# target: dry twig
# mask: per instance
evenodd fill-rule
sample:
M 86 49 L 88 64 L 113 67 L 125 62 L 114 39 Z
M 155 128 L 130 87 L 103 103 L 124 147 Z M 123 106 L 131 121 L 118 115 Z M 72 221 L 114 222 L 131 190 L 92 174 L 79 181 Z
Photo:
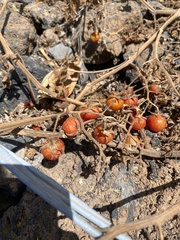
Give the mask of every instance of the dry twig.
M 180 202 L 177 202 L 177 203 L 169 207 L 165 210 L 163 212 L 157 213 L 153 215 L 141 220 L 112 227 L 106 230 L 104 236 L 99 239 L 102 240 L 111 240 L 113 239 L 120 234 L 125 233 L 131 231 L 142 229 L 152 225 L 156 225 L 160 231 L 161 232 L 161 228 L 164 223 L 165 222 L 170 219 L 174 216 L 180 214 Z M 160 239 L 161 240 L 163 240 L 162 234 L 161 233 Z

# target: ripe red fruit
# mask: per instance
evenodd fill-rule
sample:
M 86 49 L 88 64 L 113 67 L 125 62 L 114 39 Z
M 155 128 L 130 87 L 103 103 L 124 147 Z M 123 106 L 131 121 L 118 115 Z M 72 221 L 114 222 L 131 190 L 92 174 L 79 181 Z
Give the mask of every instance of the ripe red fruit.
M 53 161 L 57 160 L 64 152 L 65 148 L 64 142 L 61 139 L 57 138 L 53 138 L 55 139 L 50 139 L 43 143 L 43 144 L 40 150 L 43 155 L 45 159 Z
M 62 127 L 62 128 L 64 132 L 68 137 L 72 137 L 76 136 L 80 129 L 80 124 L 79 120 L 75 117 L 69 117 L 63 122 Z
M 127 105 L 126 108 L 136 106 L 138 103 L 138 98 L 136 97 L 131 97 L 133 98 L 123 99 L 125 105 L 126 104 Z
M 129 118 L 131 119 L 129 120 L 132 125 L 132 128 L 135 130 L 140 130 L 144 128 L 145 128 L 146 124 L 146 119 L 143 117 L 141 117 L 137 116 L 133 118 Z
M 151 93 L 156 94 L 158 94 L 162 92 L 162 88 L 157 85 L 151 85 L 149 88 L 149 91 L 150 89 Z
M 103 131 L 102 125 L 98 125 L 95 129 L 93 133 L 94 138 L 100 143 L 103 144 L 107 144 L 113 140 L 114 134 L 113 132 Z
M 108 97 L 106 101 L 106 105 L 112 110 L 114 111 L 118 111 L 118 110 L 122 109 L 124 102 L 122 99 L 117 99 L 119 98 L 111 96 L 109 97 Z
M 86 121 L 97 118 L 99 115 L 100 110 L 98 106 L 94 106 L 92 107 L 89 109 L 88 109 L 85 107 L 81 107 L 81 110 L 86 110 L 80 114 L 82 119 L 85 121 Z
M 147 120 L 147 125 L 148 129 L 154 132 L 159 132 L 163 130 L 164 130 L 167 125 L 167 121 L 166 121 L 165 117 L 164 117 L 160 115 L 150 115 Z

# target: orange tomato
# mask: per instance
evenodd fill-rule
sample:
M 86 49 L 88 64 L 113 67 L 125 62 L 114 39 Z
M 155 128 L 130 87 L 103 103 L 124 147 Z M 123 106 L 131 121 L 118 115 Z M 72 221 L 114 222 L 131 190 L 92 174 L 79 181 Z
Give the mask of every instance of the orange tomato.
M 165 129 L 167 125 L 167 123 L 166 118 L 160 115 L 150 115 L 147 120 L 147 125 L 148 129 L 154 132 L 159 132 Z
M 97 118 L 99 115 L 100 110 L 98 106 L 94 106 L 92 107 L 88 110 L 86 107 L 82 107 L 81 110 L 86 110 L 80 114 L 82 119 L 85 121 L 86 121 Z
M 126 108 L 136 106 L 138 103 L 138 98 L 136 97 L 131 97 L 133 98 L 123 99 L 125 105 L 128 105 L 124 107 Z
M 38 123 L 32 124 L 31 128 L 34 130 L 39 131 L 41 130 L 41 123 L 39 121 Z
M 146 119 L 143 117 L 141 117 L 137 116 L 133 118 L 129 118 L 131 119 L 129 120 L 132 125 L 132 128 L 135 130 L 140 130 L 144 128 L 145 128 L 146 124 Z
M 108 132 L 103 131 L 102 125 L 98 125 L 95 129 L 93 133 L 94 138 L 100 143 L 103 144 L 107 144 L 113 140 L 114 134 L 115 133 L 111 132 L 106 131 Z
M 53 161 L 57 160 L 64 152 L 65 148 L 64 142 L 61 139 L 57 138 L 53 138 L 55 139 L 46 140 L 48 141 L 44 142 L 40 150 L 43 155 L 45 159 Z
M 69 117 L 63 122 L 62 127 L 62 128 L 64 132 L 68 137 L 72 137 L 76 136 L 80 129 L 80 124 L 79 120 L 75 117 Z
M 159 86 L 154 84 L 149 87 L 150 92 L 154 94 L 158 94 L 162 92 L 162 88 Z
M 91 42 L 96 43 L 99 41 L 100 37 L 99 33 L 95 31 L 90 35 L 90 38 Z
M 108 97 L 106 101 L 106 105 L 112 110 L 114 111 L 118 111 L 118 110 L 122 109 L 124 102 L 122 99 L 117 99 L 119 98 L 111 96 L 109 97 Z

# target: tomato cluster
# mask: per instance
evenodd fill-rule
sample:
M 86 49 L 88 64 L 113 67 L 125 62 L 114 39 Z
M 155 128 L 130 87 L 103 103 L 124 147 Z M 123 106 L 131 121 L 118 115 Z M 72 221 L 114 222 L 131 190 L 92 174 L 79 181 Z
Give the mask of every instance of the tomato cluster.
M 88 125 L 91 128 L 94 139 L 101 144 L 106 144 L 110 143 L 113 139 L 116 131 L 115 126 L 111 121 L 112 126 L 107 128 L 106 120 L 105 115 L 109 115 L 109 111 L 111 111 L 115 118 L 121 115 L 123 120 L 123 116 L 128 116 L 127 129 L 130 127 L 130 135 L 126 136 L 124 143 L 134 146 L 138 146 L 141 142 L 137 135 L 136 131 L 140 131 L 146 128 L 155 133 L 162 131 L 166 128 L 167 124 L 166 118 L 159 114 L 152 114 L 147 117 L 143 116 L 140 109 L 138 97 L 133 93 L 133 88 L 129 88 L 128 90 L 125 90 L 123 94 L 119 93 L 115 93 L 106 98 L 103 106 L 102 104 L 100 108 L 98 105 L 89 105 L 91 106 L 84 105 L 79 108 L 79 114 L 75 113 L 80 117 L 70 116 L 65 119 L 62 125 L 62 129 L 67 137 L 71 138 L 75 137 L 82 132 L 82 126 Z M 41 151 L 45 158 L 49 160 L 55 160 L 63 153 L 65 148 L 62 140 L 56 138 L 53 140 L 45 142 L 41 150 Z M 149 88 L 149 92 L 156 95 L 161 93 L 162 89 L 156 85 L 151 85 Z M 32 126 L 32 128 L 39 130 L 37 127 L 40 127 L 38 122 L 38 124 Z M 102 105 L 105 111 L 102 111 Z M 112 130 L 114 127 L 114 131 Z
M 112 131 L 107 131 L 103 130 L 103 126 L 102 125 L 98 125 L 93 132 L 93 135 L 96 140 L 100 143 L 103 144 L 107 144 L 113 140 L 114 134 Z
M 111 96 L 107 98 L 106 103 L 106 104 L 111 110 L 116 111 L 121 110 L 124 106 L 124 108 L 128 108 L 132 107 L 137 106 L 138 102 L 138 98 L 136 97 L 125 98 L 123 99 L 124 98 L 119 98 L 116 96 Z

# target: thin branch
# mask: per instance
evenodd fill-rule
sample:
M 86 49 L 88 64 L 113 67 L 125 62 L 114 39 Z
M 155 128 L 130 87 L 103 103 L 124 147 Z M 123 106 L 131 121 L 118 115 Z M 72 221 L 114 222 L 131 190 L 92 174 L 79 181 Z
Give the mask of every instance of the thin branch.
M 159 32 L 161 32 L 162 33 L 167 26 L 173 21 L 180 16 L 180 9 L 176 11 L 175 14 L 170 17 L 167 22 L 166 21 L 160 29 L 160 30 L 156 32 L 139 48 L 138 52 L 134 53 L 128 60 L 119 65 L 114 69 L 107 73 L 103 75 L 99 78 L 88 84 L 86 86 L 76 99 L 77 100 L 81 100 L 91 88 L 95 85 L 99 83 L 110 76 L 115 74 L 119 71 L 133 63 L 136 58 L 155 40 L 158 35 L 159 37 Z M 175 87 L 173 85 L 173 88 L 177 95 L 180 96 Z M 74 108 L 74 106 L 70 105 L 69 108 L 69 110 L 73 110 Z
M 111 240 L 113 239 L 120 234 L 125 233 L 131 231 L 142 229 L 152 225 L 161 226 L 168 220 L 170 219 L 174 216 L 180 214 L 180 202 L 177 202 L 177 203 L 169 207 L 165 210 L 164 211 L 153 215 L 141 220 L 133 222 L 120 225 L 112 227 L 104 231 L 106 232 L 103 237 L 102 237 L 98 240 Z
M 1 9 L 0 10 L 0 18 L 5 9 L 9 1 L 10 0 L 5 0 Z
M 17 120 L 13 122 L 9 122 L 3 123 L 0 124 L 0 132 L 7 131 L 5 130 L 13 129 L 18 127 L 22 127 L 22 126 L 37 122 L 46 120 L 54 118 L 55 118 L 60 114 L 49 114 L 49 115 L 38 117 L 33 117 L 21 120 Z

